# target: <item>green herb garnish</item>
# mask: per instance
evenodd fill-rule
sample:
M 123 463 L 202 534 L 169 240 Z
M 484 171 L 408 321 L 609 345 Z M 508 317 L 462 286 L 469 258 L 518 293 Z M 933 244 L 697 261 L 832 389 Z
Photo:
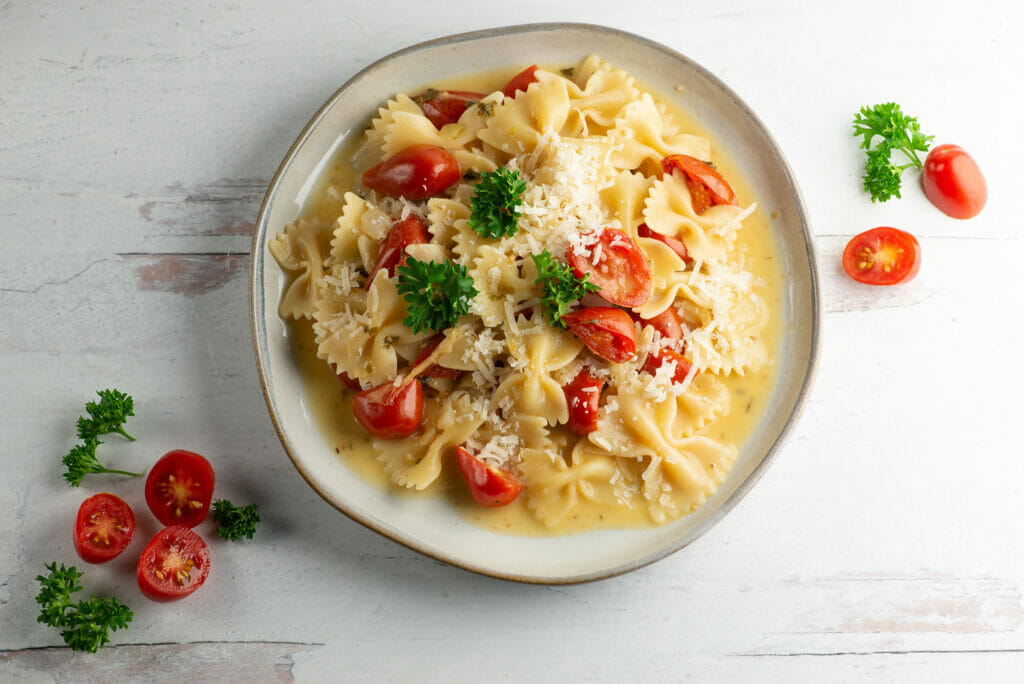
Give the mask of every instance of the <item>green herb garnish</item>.
M 470 227 L 481 236 L 494 239 L 513 235 L 518 231 L 517 220 L 520 215 L 519 208 L 520 199 L 527 186 L 518 171 L 502 167 L 494 171 L 481 174 L 481 180 L 474 188 L 474 194 L 471 204 L 472 213 L 469 222 Z
M 553 327 L 564 329 L 567 327 L 560 318 L 568 312 L 569 305 L 576 301 L 586 294 L 598 290 L 599 286 L 590 281 L 588 273 L 581 281 L 573 272 L 569 265 L 558 261 L 546 249 L 539 254 L 531 256 L 538 272 L 534 283 L 541 288 L 541 298 L 545 305 L 548 318 Z
M 96 448 L 103 443 L 94 437 L 74 447 L 63 457 L 62 462 L 67 469 L 63 476 L 70 485 L 76 487 L 80 485 L 84 475 L 91 473 L 101 473 L 118 474 L 132 476 L 138 476 L 142 474 L 128 471 L 107 468 L 100 463 L 96 456 Z
M 917 118 L 904 115 L 897 103 L 885 103 L 869 107 L 862 107 L 854 119 L 854 137 L 864 136 L 860 147 L 868 152 L 862 186 L 871 196 L 872 201 L 886 201 L 894 196 L 900 198 L 901 177 L 904 170 L 912 166 L 921 168 L 923 163 L 916 152 L 927 152 L 933 136 L 926 136 L 921 132 Z M 897 150 L 902 152 L 909 161 L 902 165 L 893 164 L 891 154 Z M 873 150 L 871 145 L 876 135 L 880 138 Z
M 77 425 L 78 436 L 83 440 L 87 440 L 109 433 L 117 433 L 132 441 L 136 440 L 124 430 L 123 425 L 129 416 L 134 416 L 134 410 L 132 397 L 115 389 L 108 389 L 96 392 L 100 398 L 99 402 L 88 402 L 85 407 L 89 417 L 80 416 Z
M 234 541 L 244 537 L 252 540 L 256 525 L 261 521 L 256 503 L 243 506 L 236 506 L 229 501 L 221 499 L 214 502 L 212 516 L 217 526 L 216 531 L 219 536 L 226 540 Z
M 82 575 L 75 567 L 59 566 L 54 562 L 45 566 L 50 575 L 40 575 L 35 579 L 41 583 L 41 589 L 35 600 L 43 607 L 36 621 L 58 628 L 66 628 L 60 632 L 66 644 L 73 650 L 95 653 L 100 647 L 109 642 L 109 632 L 127 628 L 133 617 L 132 611 L 114 598 L 98 598 L 94 596 L 75 603 L 70 595 L 82 589 L 78 582 Z
M 455 325 L 460 316 L 468 312 L 469 303 L 478 293 L 464 265 L 456 264 L 449 260 L 441 263 L 427 262 L 408 257 L 405 264 L 395 268 L 398 276 L 397 290 L 405 299 L 407 306 L 407 314 L 402 323 L 416 334 L 424 330 L 440 331 Z

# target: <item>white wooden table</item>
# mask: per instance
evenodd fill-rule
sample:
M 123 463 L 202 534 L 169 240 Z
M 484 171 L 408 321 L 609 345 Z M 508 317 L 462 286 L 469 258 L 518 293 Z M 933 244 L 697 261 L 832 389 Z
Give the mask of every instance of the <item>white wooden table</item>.
M 1020 134 L 1023 11 L 1018 3 L 797 2 L 786 7 L 734 0 L 706 3 L 591 1 L 560 9 L 551 1 L 414 3 L 319 2 L 148 3 L 16 0 L 0 4 L 0 362 L 3 370 L 0 505 L 0 681 L 96 680 L 421 681 L 1006 681 L 1024 678 L 1024 543 L 1020 513 L 1024 476 L 1019 395 L 1024 384 L 1024 306 L 1021 302 Z M 525 586 L 479 577 L 421 556 L 360 527 L 323 502 L 294 471 L 274 434 L 259 390 L 249 338 L 246 280 L 250 234 L 264 188 L 295 136 L 322 101 L 359 68 L 397 48 L 449 33 L 516 23 L 562 20 L 602 23 L 645 35 L 689 55 L 722 77 L 761 115 L 784 149 L 800 181 L 816 233 L 826 314 L 818 380 L 801 423 L 763 480 L 723 522 L 691 547 L 657 564 L 620 578 L 568 588 Z M 199 529 L 211 542 L 215 567 L 207 585 L 192 599 L 163 605 L 144 601 L 135 589 L 134 557 L 153 531 L 138 481 L 94 476 L 76 490 L 62 482 L 60 458 L 73 443 L 73 423 L 95 389 L 122 388 L 136 397 L 135 445 L 110 439 L 104 460 L 142 469 L 176 446 L 205 453 L 217 467 L 219 497 L 260 504 L 264 521 L 253 542 L 214 542 L 209 522 Z M 956 142 L 970 151 L 987 174 L 991 201 L 980 217 L 962 223 L 930 207 L 910 173 L 902 200 L 873 205 L 858 186 L 862 155 L 851 135 L 851 117 L 860 105 L 896 100 L 941 142 Z M 135 621 L 98 655 L 72 654 L 55 631 L 36 622 L 36 576 L 50 560 L 80 565 L 69 538 L 74 513 L 84 496 L 105 489 L 121 494 L 140 512 L 140 529 L 125 559 L 86 569 L 86 591 L 117 594 L 135 610 Z M 849 236 L 876 225 L 895 225 L 918 235 L 925 262 L 918 279 L 905 287 L 871 289 L 843 276 L 838 258 Z

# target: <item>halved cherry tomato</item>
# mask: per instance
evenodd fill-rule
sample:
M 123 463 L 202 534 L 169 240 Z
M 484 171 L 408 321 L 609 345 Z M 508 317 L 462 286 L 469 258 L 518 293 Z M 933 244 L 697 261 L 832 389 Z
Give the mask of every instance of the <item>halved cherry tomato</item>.
M 685 264 L 690 264 L 694 261 L 689 255 L 685 245 L 682 241 L 675 237 L 662 234 L 649 228 L 645 222 L 638 226 L 638 236 L 657 240 L 662 242 L 676 253 Z
M 598 356 L 614 363 L 624 363 L 636 353 L 636 333 L 631 316 L 621 309 L 610 307 L 589 307 L 562 316 L 561 320 L 565 322 L 579 339 Z
M 737 199 L 735 193 L 727 181 L 713 168 L 705 162 L 689 155 L 669 155 L 661 160 L 661 165 L 664 173 L 671 174 L 675 168 L 682 171 L 685 176 L 693 201 L 693 209 L 698 215 L 703 213 L 711 206 L 724 204 L 729 205 L 737 205 Z
M 418 102 L 424 114 L 436 128 L 440 129 L 444 125 L 457 122 L 468 106 L 484 98 L 485 94 L 467 91 L 445 91 L 429 90 L 425 93 L 414 99 Z
M 385 161 L 371 168 L 363 174 L 362 181 L 364 186 L 386 195 L 414 200 L 421 200 L 440 194 L 461 178 L 459 167 L 454 157 L 444 148 L 428 145 L 414 145 L 399 152 Z
M 672 376 L 672 383 L 679 383 L 683 381 L 689 373 L 693 365 L 680 353 L 670 349 L 662 348 L 649 355 L 640 370 L 655 375 L 658 369 L 666 363 L 675 362 L 675 369 Z
M 167 453 L 150 469 L 145 486 L 145 495 L 147 503 L 156 518 L 164 525 L 180 525 L 193 528 L 205 520 L 211 504 L 215 479 L 212 465 L 200 454 L 184 450 L 174 450 Z
M 537 70 L 537 65 L 532 65 L 513 77 L 502 89 L 503 94 L 507 97 L 515 97 L 516 92 L 520 90 L 526 91 L 528 86 L 537 80 L 535 73 Z
M 100 563 L 108 561 L 120 554 L 129 544 L 134 533 L 136 522 L 133 511 L 124 500 L 113 494 L 105 492 L 88 497 L 81 505 L 76 518 L 73 540 L 76 551 L 83 560 L 90 563 Z
M 637 314 L 630 312 L 631 316 L 643 326 L 649 325 L 659 332 L 662 338 L 679 339 L 683 339 L 683 323 L 682 318 L 674 306 L 669 306 L 665 311 L 648 319 L 644 319 Z
M 927 154 L 921 179 L 924 193 L 932 203 L 944 213 L 955 218 L 965 219 L 974 217 L 983 209 L 987 200 L 987 187 L 985 179 L 973 158 L 958 145 L 944 144 L 934 148 Z
M 506 505 L 512 502 L 518 495 L 521 489 L 521 484 L 514 474 L 491 465 L 479 459 L 460 445 L 456 450 L 459 468 L 468 486 L 473 499 L 478 503 L 485 506 L 494 507 Z
M 421 423 L 423 412 L 423 392 L 418 380 L 414 380 L 399 388 L 391 382 L 357 393 L 353 400 L 353 414 L 362 427 L 373 436 L 385 439 L 394 439 L 411 435 Z
M 435 363 L 430 366 L 419 375 L 422 377 L 447 378 L 458 378 L 462 372 L 456 369 L 447 368 Z M 440 344 L 445 338 L 444 333 L 438 333 L 428 341 L 424 348 L 412 365 L 413 369 L 417 366 L 431 354 Z
M 598 409 L 604 381 L 591 374 L 589 368 L 584 367 L 577 374 L 572 381 L 562 388 L 568 404 L 569 414 L 569 419 L 566 427 L 580 435 L 585 435 L 597 429 L 598 425 Z
M 920 247 L 918 241 L 910 233 L 891 227 L 877 227 L 855 236 L 847 245 L 843 254 L 843 268 L 850 277 L 860 282 L 873 285 L 891 285 L 906 282 L 914 278 L 920 269 Z
M 568 259 L 576 276 L 582 278 L 587 274 L 599 288 L 598 293 L 611 303 L 627 307 L 641 306 L 649 299 L 652 290 L 651 269 L 644 253 L 626 233 L 618 229 L 604 228 L 593 241 L 594 234 L 590 232 L 584 235 L 585 242 L 591 242 L 588 254 L 583 254 L 573 247 L 568 251 Z
M 399 263 L 408 245 L 428 243 L 430 238 L 426 224 L 421 218 L 414 214 L 410 214 L 407 218 L 395 222 L 380 245 L 376 262 L 366 282 L 365 289 L 369 290 L 370 286 L 378 271 L 382 269 L 386 270 L 389 276 L 393 276 L 395 268 Z
M 148 543 L 142 552 L 137 565 L 137 582 L 143 594 L 152 601 L 165 602 L 181 599 L 192 593 L 201 586 L 209 575 L 211 563 L 208 547 L 200 536 L 187 527 L 176 525 L 161 529 Z

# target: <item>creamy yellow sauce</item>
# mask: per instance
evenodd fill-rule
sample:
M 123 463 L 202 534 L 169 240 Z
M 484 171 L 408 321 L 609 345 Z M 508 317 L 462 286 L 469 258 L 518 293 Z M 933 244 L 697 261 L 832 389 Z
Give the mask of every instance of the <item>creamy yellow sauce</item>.
M 581 498 L 568 516 L 550 529 L 535 518 L 525 505 L 525 496 L 501 508 L 483 508 L 472 500 L 458 470 L 454 454 L 447 454 L 441 476 L 423 493 L 393 486 L 374 453 L 369 435 L 356 423 L 351 410 L 352 392 L 344 386 L 328 365 L 319 358 L 310 321 L 288 322 L 293 355 L 306 380 L 310 410 L 328 442 L 333 445 L 340 461 L 364 479 L 399 496 L 444 496 L 466 520 L 491 531 L 521 535 L 551 536 L 575 533 L 600 527 L 611 528 L 643 527 L 653 524 L 642 500 L 632 507 L 597 505 Z M 759 421 L 769 401 L 777 372 L 776 362 L 782 331 L 783 276 L 778 249 L 766 206 L 762 206 L 744 221 L 735 244 L 746 253 L 748 267 L 761 283 L 755 290 L 767 303 L 771 318 L 761 334 L 769 353 L 769 362 L 759 371 L 740 376 L 733 374 L 723 379 L 732 396 L 730 412 L 710 424 L 706 435 L 741 448 Z M 333 187 L 343 192 L 356 186 L 358 178 L 348 161 L 360 140 L 355 139 L 342 146 L 317 183 L 304 208 L 302 217 L 332 223 L 341 213 L 343 202 L 328 195 L 328 188 Z M 672 113 L 684 124 L 686 130 L 712 140 L 712 161 L 733 187 L 742 207 L 756 200 L 739 166 L 725 150 L 719 149 L 705 128 L 671 104 Z M 423 87 L 490 92 L 499 89 L 521 69 L 509 69 L 440 79 Z M 559 66 L 547 68 L 557 74 Z M 553 435 L 563 428 L 554 428 Z

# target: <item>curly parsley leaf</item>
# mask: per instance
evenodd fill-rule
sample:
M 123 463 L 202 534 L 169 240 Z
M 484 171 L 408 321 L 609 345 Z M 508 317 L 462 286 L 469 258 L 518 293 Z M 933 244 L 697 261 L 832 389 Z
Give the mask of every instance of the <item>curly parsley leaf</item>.
M 565 329 L 567 327 L 560 318 L 567 313 L 570 305 L 586 294 L 598 290 L 599 286 L 590 281 L 588 273 L 581 281 L 573 272 L 570 266 L 557 260 L 546 249 L 539 254 L 531 256 L 538 272 L 534 282 L 541 289 L 541 298 L 545 305 L 547 315 L 551 324 L 557 328 Z
M 97 447 L 102 443 L 95 437 L 90 437 L 84 444 L 80 444 L 71 449 L 62 459 L 63 465 L 67 468 L 63 476 L 70 485 L 75 487 L 79 486 L 84 476 L 90 473 L 102 473 L 119 474 L 131 476 L 138 476 L 142 474 L 127 471 L 107 468 L 100 463 L 96 456 Z
M 96 392 L 100 398 L 99 402 L 88 402 L 85 407 L 89 417 L 80 416 L 77 424 L 78 436 L 85 441 L 103 434 L 115 432 L 132 441 L 136 440 L 124 430 L 123 425 L 129 416 L 134 416 L 134 409 L 132 397 L 115 389 L 108 389 Z
M 468 312 L 469 303 L 478 293 L 465 266 L 448 261 L 438 263 L 421 261 L 410 257 L 395 269 L 398 276 L 397 291 L 406 300 L 407 314 L 402 323 L 416 334 L 424 330 L 440 331 L 455 325 L 460 316 Z
M 481 174 L 481 179 L 474 189 L 474 195 L 471 202 L 471 216 L 468 224 L 480 236 L 494 239 L 514 235 L 518 230 L 517 220 L 520 215 L 520 199 L 526 189 L 526 182 L 517 171 L 502 167 L 492 171 Z
M 66 568 L 63 564 L 58 568 L 56 562 L 44 566 L 51 573 L 46 576 L 40 575 L 35 578 L 41 583 L 41 589 L 35 600 L 43 607 L 37 621 L 54 627 L 62 627 L 67 626 L 68 622 L 66 611 L 75 604 L 71 598 L 71 594 L 82 589 L 79 581 L 82 575 L 75 567 Z
M 256 526 L 261 520 L 258 514 L 258 508 L 256 504 L 251 504 L 243 506 L 236 506 L 229 501 L 224 499 L 213 502 L 213 518 L 217 526 L 216 531 L 219 536 L 226 540 L 233 541 L 243 538 L 252 539 Z
M 73 650 L 95 653 L 101 647 L 110 641 L 109 632 L 127 628 L 133 617 L 132 611 L 114 598 L 100 598 L 93 596 L 86 600 L 74 602 L 71 595 L 83 588 L 77 583 L 82 574 L 74 567 L 59 566 L 54 562 L 45 566 L 50 574 L 36 576 L 42 587 L 35 600 L 43 607 L 36 621 L 55 627 L 62 628 L 61 634 L 66 644 Z
M 869 192 L 873 201 L 886 201 L 892 197 L 900 197 L 901 178 L 904 170 L 913 166 L 921 169 L 923 163 L 917 153 L 928 151 L 933 136 L 924 136 L 916 118 L 907 116 L 896 103 L 884 103 L 869 107 L 862 107 L 853 120 L 854 137 L 862 136 L 861 148 L 867 151 L 865 173 L 862 178 L 865 191 Z M 892 162 L 892 152 L 900 151 L 909 162 L 901 165 Z M 872 148 L 875 137 L 879 139 L 877 145 Z

